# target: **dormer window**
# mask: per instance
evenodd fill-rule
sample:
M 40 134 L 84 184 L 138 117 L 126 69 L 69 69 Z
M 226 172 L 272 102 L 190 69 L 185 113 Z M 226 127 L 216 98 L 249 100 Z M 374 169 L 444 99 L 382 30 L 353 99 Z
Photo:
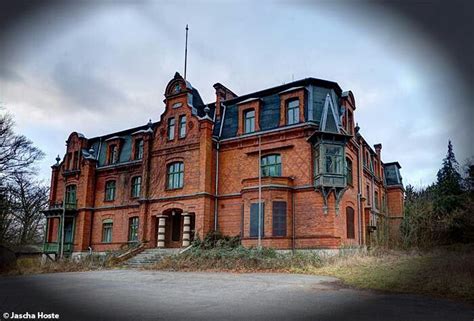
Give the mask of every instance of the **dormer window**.
M 299 100 L 292 100 L 287 103 L 287 125 L 290 125 L 295 124 L 299 122 Z
M 111 144 L 109 147 L 109 155 L 108 163 L 110 164 L 114 164 L 118 162 L 118 146 L 115 144 Z
M 172 140 L 174 139 L 175 131 L 175 118 L 173 117 L 168 119 L 168 140 Z
M 179 138 L 184 138 L 186 135 L 186 115 L 183 115 L 179 117 L 179 130 L 178 128 L 179 134 Z
M 136 139 L 135 141 L 134 158 L 135 160 L 139 160 L 143 158 L 143 148 L 144 144 L 143 139 Z
M 252 109 L 244 112 L 244 132 L 245 134 L 255 132 L 255 111 L 256 110 Z

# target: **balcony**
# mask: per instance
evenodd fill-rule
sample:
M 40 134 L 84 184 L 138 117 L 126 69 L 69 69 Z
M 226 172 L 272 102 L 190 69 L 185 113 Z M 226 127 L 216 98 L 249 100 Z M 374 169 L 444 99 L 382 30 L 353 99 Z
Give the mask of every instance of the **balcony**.
M 320 175 L 316 175 L 314 179 L 314 183 L 316 187 L 331 187 L 342 188 L 346 187 L 347 183 L 346 181 L 347 179 L 345 175 L 337 174 L 318 174 Z
M 48 254 L 58 254 L 60 249 L 59 242 L 53 242 L 49 243 L 44 243 L 43 249 L 43 253 Z M 73 244 L 71 243 L 65 243 L 64 246 L 64 252 L 68 252 L 68 253 L 72 252 L 73 246 Z
M 73 201 L 65 202 L 65 206 L 63 206 L 63 202 L 50 202 L 48 209 L 41 211 L 46 215 L 59 215 L 63 212 L 64 208 L 70 214 L 74 214 L 74 213 L 77 209 L 77 200 Z

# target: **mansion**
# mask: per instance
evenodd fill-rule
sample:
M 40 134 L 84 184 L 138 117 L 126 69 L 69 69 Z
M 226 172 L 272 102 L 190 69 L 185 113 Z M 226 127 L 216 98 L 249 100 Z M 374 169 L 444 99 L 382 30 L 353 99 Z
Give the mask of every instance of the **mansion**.
M 398 162 L 382 162 L 382 144 L 371 145 L 364 139 L 355 121 L 356 101 L 351 91 L 343 91 L 336 82 L 308 78 L 239 96 L 220 83 L 215 83 L 215 102 L 205 104 L 196 89 L 177 72 L 165 88 L 164 111 L 157 122 L 93 138 L 73 131 L 68 138 L 66 152 L 52 167 L 49 207 L 44 213 L 47 219 L 44 253 L 57 255 L 61 250 L 68 255 L 87 251 L 100 252 L 120 250 L 139 244 L 145 248 L 186 248 L 195 237 L 203 238 L 210 231 L 218 231 L 225 235 L 239 236 L 243 245 L 248 247 L 260 245 L 280 249 L 337 249 L 343 246 L 361 246 L 369 244 L 384 230 L 394 238 L 403 217 L 404 190 Z

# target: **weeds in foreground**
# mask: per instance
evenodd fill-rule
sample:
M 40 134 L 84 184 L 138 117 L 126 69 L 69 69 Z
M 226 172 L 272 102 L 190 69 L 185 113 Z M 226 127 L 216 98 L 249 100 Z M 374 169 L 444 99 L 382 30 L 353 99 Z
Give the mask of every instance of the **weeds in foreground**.
M 16 261 L 16 265 L 4 274 L 8 275 L 14 275 L 37 274 L 45 273 L 68 272 L 73 272 L 97 270 L 110 268 L 113 264 L 110 256 L 101 257 L 97 256 L 89 256 L 79 260 L 75 260 L 67 259 L 55 261 L 48 260 L 43 260 L 39 257 L 29 258 L 20 258 Z

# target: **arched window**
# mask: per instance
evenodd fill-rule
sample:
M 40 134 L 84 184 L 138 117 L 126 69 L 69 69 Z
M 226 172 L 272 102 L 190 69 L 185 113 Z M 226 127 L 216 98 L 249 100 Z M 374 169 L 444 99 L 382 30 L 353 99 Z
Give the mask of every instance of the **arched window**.
M 278 154 L 274 154 L 270 155 L 262 156 L 261 161 L 261 173 L 263 177 L 272 176 L 281 176 L 281 156 Z
M 71 208 L 71 207 L 75 208 L 76 206 L 77 201 L 76 196 L 76 192 L 77 188 L 76 185 L 69 185 L 67 186 L 66 187 L 65 205 L 67 208 Z
M 352 161 L 348 158 L 346 158 L 346 172 L 347 184 L 353 186 L 353 178 L 352 165 Z
M 244 112 L 244 133 L 251 133 L 255 131 L 255 111 L 256 110 L 252 109 Z
M 287 125 L 295 124 L 299 122 L 299 100 L 292 100 L 287 103 Z
M 184 166 L 183 162 L 175 162 L 168 165 L 167 174 L 167 189 L 175 189 L 182 188 L 184 184 Z
M 351 207 L 346 207 L 346 222 L 347 238 L 350 239 L 354 239 L 355 237 L 354 218 L 354 209 Z
M 113 201 L 115 198 L 116 184 L 115 180 L 111 180 L 106 182 L 105 191 L 105 201 Z

